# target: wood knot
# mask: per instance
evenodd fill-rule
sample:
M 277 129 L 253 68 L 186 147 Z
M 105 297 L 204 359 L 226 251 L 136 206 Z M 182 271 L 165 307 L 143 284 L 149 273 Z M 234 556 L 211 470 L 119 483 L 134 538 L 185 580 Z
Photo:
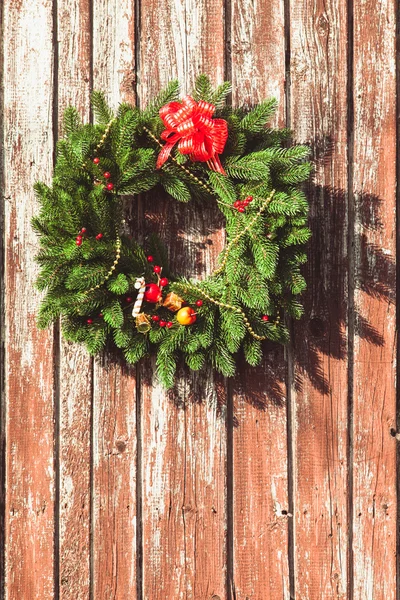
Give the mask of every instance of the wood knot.
M 123 453 L 126 449 L 126 442 L 122 440 L 118 440 L 115 445 L 119 453 Z

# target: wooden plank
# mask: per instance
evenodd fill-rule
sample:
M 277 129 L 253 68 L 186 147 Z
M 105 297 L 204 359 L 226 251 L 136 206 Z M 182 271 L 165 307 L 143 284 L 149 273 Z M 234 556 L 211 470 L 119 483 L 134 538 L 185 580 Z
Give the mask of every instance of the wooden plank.
M 347 154 L 347 24 L 346 3 L 336 0 L 310 2 L 301 0 L 291 5 L 290 32 L 291 125 L 298 141 L 311 143 L 315 163 L 315 173 L 309 196 L 311 209 L 310 220 L 313 235 L 309 248 L 309 261 L 306 271 L 308 290 L 305 300 L 305 318 L 295 325 L 294 360 L 292 384 L 292 403 L 293 469 L 295 550 L 294 573 L 296 597 L 328 600 L 348 597 L 348 546 L 347 537 L 349 526 L 347 489 L 348 485 L 347 440 L 348 395 L 347 316 L 348 277 Z
M 154 379 L 152 362 L 144 373 L 142 391 L 142 407 L 143 455 L 142 459 L 143 495 L 143 598 L 155 600 L 170 598 L 226 598 L 226 442 L 225 413 L 219 414 L 216 389 L 213 379 L 203 380 L 196 376 L 182 375 L 172 393 L 167 395 Z M 223 1 L 209 0 L 169 3 L 158 0 L 145 0 L 141 2 L 140 45 L 140 100 L 143 106 L 173 77 L 179 77 L 184 92 L 191 90 L 196 75 L 203 71 L 209 73 L 215 83 L 223 80 Z M 183 274 L 201 277 L 206 270 L 211 268 L 223 242 L 216 211 L 190 206 L 179 206 L 174 202 L 145 197 L 145 231 L 155 230 L 169 247 L 172 268 Z
M 136 386 L 135 371 L 105 358 L 95 361 L 94 368 L 93 405 L 93 559 L 93 598 L 112 598 L 116 600 L 135 600 L 137 587 L 136 520 L 136 467 L 137 451 L 136 428 Z M 112 107 L 116 109 L 120 101 L 134 101 L 134 43 L 134 3 L 128 0 L 102 0 L 93 4 L 93 88 L 103 90 Z
M 5 359 L 6 429 L 6 539 L 5 555 L 6 575 L 6 599 L 35 598 L 50 600 L 54 598 L 54 505 L 55 483 L 54 468 L 53 331 L 39 332 L 35 325 L 39 296 L 34 287 L 37 270 L 34 260 L 37 240 L 29 222 L 37 209 L 32 187 L 35 179 L 50 181 L 52 168 L 53 136 L 52 130 L 53 110 L 53 4 L 51 0 L 38 0 L 34 3 L 26 1 L 5 3 L 3 28 L 4 60 L 4 146 L 6 150 L 4 170 L 5 224 L 5 316 L 6 322 L 5 343 L 7 350 Z
M 353 433 L 353 506 L 354 600 L 394 600 L 396 596 L 396 443 L 389 430 L 396 426 L 396 311 L 395 307 L 396 271 L 395 265 L 396 245 L 396 1 L 388 0 L 378 2 L 355 0 L 354 5 L 354 96 L 354 148 L 352 189 L 354 196 L 355 300 Z
M 234 418 L 233 437 L 233 549 L 234 553 L 233 570 L 234 578 L 233 587 L 237 600 L 253 599 L 274 600 L 278 598 L 288 599 L 290 595 L 288 554 L 288 512 L 287 450 L 286 379 L 286 367 L 283 348 L 277 347 L 268 350 L 265 345 L 266 356 L 259 368 L 255 369 L 242 365 L 233 387 Z M 234 0 L 231 5 L 231 39 L 232 47 L 231 62 L 234 103 L 252 105 L 268 97 L 277 97 L 279 107 L 273 125 L 285 126 L 285 56 L 284 1 L 276 0 L 269 3 L 251 3 L 244 0 Z M 266 28 L 265 23 L 274 23 L 274 28 Z
M 60 347 L 60 403 L 59 426 L 59 453 L 60 473 L 59 511 L 60 559 L 59 580 L 60 600 L 83 600 L 89 598 L 90 584 L 90 532 L 91 424 L 92 361 L 82 347 L 62 341 Z M 71 104 L 77 107 L 83 119 L 87 122 L 90 115 L 91 53 L 91 29 L 89 0 L 63 0 L 58 3 L 57 26 L 59 44 L 58 81 L 59 132 L 61 134 L 61 123 L 63 110 Z

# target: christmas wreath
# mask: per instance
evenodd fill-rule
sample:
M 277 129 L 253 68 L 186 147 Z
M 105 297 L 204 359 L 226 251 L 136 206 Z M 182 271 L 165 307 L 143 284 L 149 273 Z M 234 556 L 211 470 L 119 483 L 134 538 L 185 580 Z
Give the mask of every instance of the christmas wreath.
M 166 387 L 172 387 L 178 359 L 181 355 L 190 369 L 199 370 L 208 364 L 227 377 L 234 374 L 237 355 L 241 349 L 249 365 L 257 365 L 262 357 L 262 341 L 267 339 L 283 343 L 289 338 L 283 315 L 299 318 L 303 311 L 297 297 L 306 287 L 299 266 L 306 261 L 304 246 L 311 234 L 307 226 L 308 203 L 300 185 L 309 177 L 308 147 L 289 144 L 290 131 L 266 126 L 277 106 L 274 100 L 265 101 L 250 110 L 225 105 L 230 86 L 227 82 L 213 90 L 207 77 L 203 75 L 197 79 L 194 92 L 178 101 L 179 85 L 174 81 L 144 110 L 122 103 L 114 115 L 100 92 L 93 92 L 92 101 L 96 124 L 82 124 L 75 108 L 68 107 L 64 116 L 64 136 L 58 143 L 52 186 L 37 182 L 35 188 L 41 211 L 33 219 L 33 226 L 40 238 L 38 288 L 47 291 L 39 309 L 38 324 L 43 329 L 60 317 L 63 336 L 69 341 L 84 343 L 90 354 L 98 354 L 106 345 L 109 350 L 123 353 L 128 363 L 134 363 L 155 351 L 158 377 Z M 214 271 L 202 280 L 191 280 L 169 273 L 166 250 L 155 234 L 145 241 L 145 249 L 124 230 L 124 197 L 153 192 L 162 187 L 170 198 L 182 202 L 216 203 L 225 218 L 226 243 Z

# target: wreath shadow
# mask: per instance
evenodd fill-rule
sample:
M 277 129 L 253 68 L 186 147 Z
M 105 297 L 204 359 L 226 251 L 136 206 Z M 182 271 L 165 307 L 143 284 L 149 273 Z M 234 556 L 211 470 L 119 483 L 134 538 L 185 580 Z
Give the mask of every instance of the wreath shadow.
M 214 376 L 213 394 L 209 390 L 206 373 L 190 373 L 184 369 L 181 373 L 186 381 L 186 385 L 177 384 L 169 393 L 170 400 L 182 408 L 189 402 L 215 401 L 219 411 L 224 411 L 229 393 L 233 398 L 235 415 L 233 424 L 238 424 L 237 401 L 248 403 L 260 411 L 265 411 L 272 405 L 284 407 L 287 400 L 287 386 L 291 384 L 297 392 L 302 392 L 306 379 L 321 395 L 330 395 L 333 390 L 327 374 L 326 358 L 345 361 L 348 355 L 347 327 L 349 319 L 353 319 L 355 335 L 373 345 L 382 348 L 385 339 L 375 326 L 362 315 L 356 305 L 349 309 L 349 288 L 355 287 L 356 294 L 361 293 L 388 303 L 394 303 L 396 290 L 396 267 L 394 257 L 384 252 L 382 248 L 369 242 L 365 233 L 369 230 L 377 233 L 385 227 L 380 217 L 383 199 L 371 194 L 359 194 L 354 199 L 354 208 L 359 226 L 353 229 L 352 239 L 348 236 L 349 226 L 348 195 L 346 190 L 316 184 L 311 181 L 307 190 L 311 208 L 309 223 L 313 235 L 308 247 L 308 262 L 303 271 L 308 283 L 308 290 L 302 297 L 305 313 L 301 320 L 291 323 L 292 339 L 290 346 L 285 349 L 273 343 L 265 343 L 263 363 L 254 369 L 245 364 L 243 357 L 239 357 L 237 375 L 226 383 L 221 377 Z M 351 282 L 349 243 L 354 244 L 350 252 L 357 253 L 357 264 Z M 199 249 L 199 257 L 204 247 L 204 243 Z M 200 272 L 205 265 L 198 264 Z M 322 160 L 329 159 L 326 152 Z

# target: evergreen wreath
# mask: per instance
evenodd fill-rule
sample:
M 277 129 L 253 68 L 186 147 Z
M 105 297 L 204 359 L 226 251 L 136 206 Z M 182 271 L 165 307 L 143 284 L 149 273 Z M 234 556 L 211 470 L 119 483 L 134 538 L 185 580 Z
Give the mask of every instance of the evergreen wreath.
M 299 268 L 306 260 L 304 245 L 311 235 L 307 225 L 308 203 L 300 185 L 310 176 L 311 165 L 306 161 L 309 151 L 304 145 L 289 145 L 290 131 L 266 126 L 276 108 L 275 100 L 266 100 L 250 110 L 225 105 L 231 84 L 225 82 L 214 91 L 207 76 L 197 78 L 193 94 L 178 101 L 179 85 L 174 80 L 145 110 L 123 103 L 114 116 L 101 92 L 93 92 L 92 101 L 96 124 L 82 124 L 75 108 L 67 108 L 64 115 L 64 137 L 58 143 L 52 187 L 38 181 L 35 187 L 41 212 L 33 218 L 33 226 L 40 239 L 38 289 L 47 291 L 38 314 L 38 327 L 45 328 L 61 316 L 62 333 L 67 340 L 84 343 L 90 354 L 97 354 L 106 346 L 111 350 L 121 349 L 127 362 L 133 364 L 155 350 L 158 377 L 166 388 L 173 386 L 178 359 L 181 354 L 191 370 L 199 370 L 208 363 L 225 376 L 233 376 L 238 352 L 242 349 L 247 362 L 255 367 L 261 360 L 263 339 L 284 343 L 289 339 L 283 314 L 299 318 L 303 311 L 297 297 L 307 286 Z M 166 249 L 154 234 L 146 242 L 146 252 L 134 239 L 123 233 L 123 198 L 161 188 L 173 199 L 186 203 L 193 199 L 205 203 L 216 202 L 225 219 L 227 241 L 214 271 L 201 281 L 187 279 L 169 272 Z

